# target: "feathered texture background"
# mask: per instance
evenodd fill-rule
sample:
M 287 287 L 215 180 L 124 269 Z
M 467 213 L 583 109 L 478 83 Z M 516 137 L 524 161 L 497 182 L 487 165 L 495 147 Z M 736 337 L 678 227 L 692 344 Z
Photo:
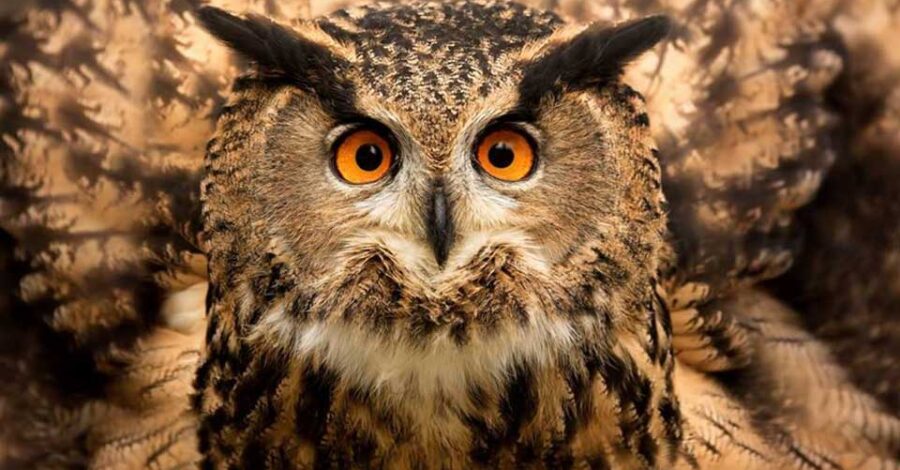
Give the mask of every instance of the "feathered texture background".
M 0 324 L 0 468 L 158 465 L 167 468 L 194 461 L 195 445 L 187 397 L 202 342 L 206 268 L 198 222 L 198 182 L 205 148 L 230 83 L 243 66 L 199 28 L 192 12 L 202 3 L 197 0 L 35 0 L 0 4 Z M 729 372 L 773 359 L 754 350 L 755 337 L 784 333 L 748 330 L 748 320 L 730 316 L 757 283 L 801 312 L 806 327 L 825 342 L 855 385 L 875 395 L 892 415 L 898 414 L 900 382 L 900 184 L 900 2 L 885 0 L 619 0 L 593 1 L 528 2 L 578 21 L 616 20 L 659 12 L 670 14 L 677 26 L 669 42 L 637 63 L 626 78 L 647 96 L 651 120 L 660 151 L 678 261 L 670 273 L 676 352 L 683 363 L 729 384 Z M 254 11 L 285 21 L 322 14 L 349 3 L 222 0 L 211 3 L 236 12 Z M 838 405 L 859 412 L 861 433 L 888 440 L 895 458 L 900 440 L 896 419 L 876 415 L 866 432 L 874 403 Z M 712 335 L 728 340 L 710 347 L 698 339 Z

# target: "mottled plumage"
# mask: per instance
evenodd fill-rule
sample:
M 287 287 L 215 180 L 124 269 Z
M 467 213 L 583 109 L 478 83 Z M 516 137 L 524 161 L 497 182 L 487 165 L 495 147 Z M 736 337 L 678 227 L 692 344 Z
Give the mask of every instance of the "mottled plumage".
M 11 286 L 1 292 L 0 461 L 4 467 L 174 468 L 197 465 L 246 468 L 373 467 L 406 468 L 896 468 L 900 427 L 896 414 L 896 319 L 895 198 L 890 176 L 897 162 L 893 105 L 898 74 L 888 43 L 899 15 L 886 1 L 605 1 L 523 5 L 501 2 L 328 5 L 244 1 L 214 2 L 235 16 L 188 1 L 118 2 L 72 0 L 0 8 L 0 179 L 0 278 Z M 390 133 L 399 158 L 387 179 L 363 187 L 343 184 L 329 161 L 341 134 L 361 122 Z M 499 123 L 526 132 L 539 152 L 531 177 L 515 184 L 494 180 L 473 166 L 471 147 Z M 449 224 L 433 230 L 437 194 L 446 201 Z M 862 337 L 882 341 L 884 351 L 860 342 Z M 435 248 L 435 237 L 448 238 L 445 251 Z

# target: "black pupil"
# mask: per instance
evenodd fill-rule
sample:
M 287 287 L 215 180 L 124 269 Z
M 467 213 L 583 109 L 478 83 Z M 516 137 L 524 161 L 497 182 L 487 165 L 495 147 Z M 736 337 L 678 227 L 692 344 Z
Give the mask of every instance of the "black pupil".
M 380 167 L 383 159 L 382 150 L 376 145 L 370 144 L 366 144 L 358 147 L 355 158 L 358 167 L 365 171 L 373 171 Z
M 489 150 L 488 155 L 488 159 L 493 166 L 497 168 L 505 168 L 511 165 L 514 159 L 514 153 L 511 147 L 506 142 L 497 142 Z

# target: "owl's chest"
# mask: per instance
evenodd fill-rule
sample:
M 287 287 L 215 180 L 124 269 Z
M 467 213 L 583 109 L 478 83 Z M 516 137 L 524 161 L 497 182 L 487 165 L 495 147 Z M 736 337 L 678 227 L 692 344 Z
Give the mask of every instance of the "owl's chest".
M 498 336 L 490 343 L 472 343 L 464 348 L 436 342 L 424 349 L 378 341 L 368 334 L 332 323 L 313 325 L 294 342 L 296 355 L 276 362 L 270 358 L 246 356 L 247 365 L 239 375 L 230 370 L 211 381 L 211 387 L 225 392 L 220 403 L 205 411 L 200 440 L 208 443 L 207 455 L 213 462 L 233 462 L 237 455 L 245 468 L 311 468 L 327 462 L 342 468 L 520 468 L 524 466 L 555 468 L 577 462 L 609 461 L 619 468 L 646 468 L 644 457 L 612 456 L 611 449 L 622 444 L 622 425 L 635 426 L 629 439 L 659 440 L 648 419 L 647 423 L 623 423 L 619 400 L 612 399 L 601 375 L 589 373 L 590 359 L 583 356 L 585 349 L 562 336 L 552 340 L 545 329 Z M 225 364 L 224 369 L 236 369 L 241 366 Z
M 309 362 L 295 373 L 297 402 L 286 401 L 284 410 L 292 410 L 295 422 L 293 429 L 285 429 L 285 442 L 296 441 L 305 434 L 330 436 L 332 446 L 326 453 L 344 464 L 367 460 L 391 468 L 412 468 L 423 464 L 431 468 L 468 468 L 480 464 L 495 466 L 503 462 L 512 463 L 518 459 L 514 454 L 515 443 L 526 436 L 533 453 L 540 455 L 559 443 L 565 432 L 563 404 L 571 397 L 551 356 L 570 348 L 566 334 L 549 339 L 546 330 L 519 330 L 497 335 L 489 341 L 474 341 L 461 347 L 449 337 L 437 339 L 425 347 L 382 341 L 365 332 L 336 323 L 314 326 L 300 346 Z M 313 409 L 313 405 L 328 407 L 322 423 L 322 409 Z M 321 398 L 310 402 L 311 391 Z M 317 442 L 313 439 L 299 447 Z
M 526 464 L 555 469 L 575 452 L 573 439 L 574 421 L 570 418 L 572 397 L 562 374 L 529 365 L 520 365 L 507 370 L 505 379 L 481 384 L 460 376 L 452 381 L 450 372 L 425 387 L 426 376 L 412 373 L 384 377 L 382 382 L 358 383 L 326 366 L 300 368 L 287 388 L 290 392 L 277 393 L 279 401 L 269 418 L 273 421 L 268 430 L 258 434 L 247 433 L 239 446 L 246 448 L 266 448 L 266 460 L 280 454 L 286 468 L 312 468 L 328 461 L 339 468 L 519 468 Z M 248 422 L 264 419 L 265 411 L 260 408 L 261 414 L 251 413 Z M 446 364 L 431 364 L 436 368 L 453 369 L 451 357 Z

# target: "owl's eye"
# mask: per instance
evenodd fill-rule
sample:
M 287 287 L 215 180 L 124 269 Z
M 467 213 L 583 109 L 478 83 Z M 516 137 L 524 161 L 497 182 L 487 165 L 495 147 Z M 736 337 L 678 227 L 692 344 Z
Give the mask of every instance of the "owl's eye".
M 481 138 L 477 146 L 476 155 L 479 166 L 487 173 L 493 177 L 503 181 L 512 182 L 523 180 L 532 173 L 535 161 L 534 149 L 531 140 L 521 132 L 513 129 L 501 128 L 489 132 Z
M 370 129 L 359 129 L 350 132 L 342 138 L 335 151 L 335 168 L 340 177 L 350 184 L 364 184 L 376 182 L 384 177 L 390 169 L 394 158 L 394 152 L 387 139 L 374 130 Z

